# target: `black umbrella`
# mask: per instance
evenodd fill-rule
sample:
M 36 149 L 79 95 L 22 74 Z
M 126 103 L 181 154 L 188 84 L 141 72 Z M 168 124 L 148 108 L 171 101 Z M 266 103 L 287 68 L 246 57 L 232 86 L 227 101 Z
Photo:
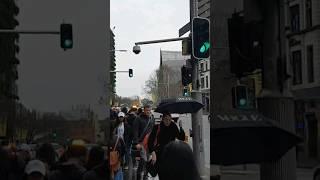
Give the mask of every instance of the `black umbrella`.
M 227 113 L 215 114 L 212 123 L 211 121 L 210 135 L 211 139 L 210 143 L 211 153 L 211 164 L 224 165 L 228 165 L 245 164 L 267 162 L 278 160 L 280 158 L 288 151 L 302 140 L 294 134 L 282 128 L 274 121 L 267 118 L 256 112 L 238 112 L 236 113 Z
M 189 97 L 180 97 L 178 98 L 174 98 L 166 99 L 162 100 L 158 106 L 155 110 L 155 112 L 164 113 L 164 112 L 175 113 L 183 114 L 186 113 L 194 113 L 200 110 L 204 105 L 201 103 Z

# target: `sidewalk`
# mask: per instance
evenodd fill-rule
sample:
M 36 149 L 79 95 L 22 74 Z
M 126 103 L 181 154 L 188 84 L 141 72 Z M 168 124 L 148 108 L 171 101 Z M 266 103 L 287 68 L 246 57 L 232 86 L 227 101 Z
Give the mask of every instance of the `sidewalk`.
M 222 180 L 235 180 L 233 179 L 242 180 L 259 180 L 260 178 L 260 172 L 259 165 L 248 165 L 247 169 L 245 170 L 243 167 L 245 166 L 238 166 L 222 167 L 221 170 L 221 174 Z M 313 176 L 313 169 L 305 168 L 297 168 L 296 171 L 296 180 L 312 180 Z

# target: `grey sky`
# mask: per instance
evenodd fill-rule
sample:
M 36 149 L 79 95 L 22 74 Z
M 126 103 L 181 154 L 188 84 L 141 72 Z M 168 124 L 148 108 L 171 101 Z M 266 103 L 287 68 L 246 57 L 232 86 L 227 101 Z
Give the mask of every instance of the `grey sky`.
M 178 29 L 180 28 L 189 21 L 189 1 L 183 0 L 111 0 L 111 21 L 110 26 L 115 28 L 116 49 L 126 49 L 130 51 L 126 53 L 120 52 L 116 52 L 117 64 L 117 70 L 126 70 L 131 66 L 134 70 L 134 78 L 129 78 L 127 73 L 117 74 L 117 86 L 116 90 L 118 95 L 123 96 L 144 95 L 143 89 L 144 83 L 152 72 L 159 66 L 160 60 L 160 48 L 163 50 L 176 50 L 181 51 L 181 42 L 175 42 L 156 44 L 145 45 L 141 46 L 142 52 L 138 55 L 132 54 L 132 49 L 134 42 L 178 37 Z
M 19 93 L 22 103 L 29 108 L 34 108 L 44 111 L 57 111 L 70 108 L 74 104 L 87 104 L 98 109 L 104 114 L 102 106 L 98 105 L 99 98 L 104 95 L 103 90 L 103 77 L 106 72 L 105 68 L 107 51 L 106 46 L 106 0 L 33 0 L 23 1 L 17 1 L 20 8 L 19 20 L 21 25 L 16 29 L 30 30 L 59 30 L 59 26 L 62 21 L 73 24 L 74 46 L 72 50 L 64 51 L 60 48 L 59 35 L 21 35 L 19 58 L 21 62 L 19 69 Z M 129 79 L 128 74 L 117 74 L 117 93 L 122 96 L 143 95 L 142 88 L 149 76 L 159 65 L 160 47 L 164 50 L 181 50 L 181 42 L 149 45 L 142 46 L 142 51 L 140 55 L 132 54 L 132 47 L 134 42 L 147 40 L 177 37 L 179 28 L 183 26 L 189 19 L 188 10 L 189 2 L 184 0 L 111 0 L 111 27 L 115 26 L 116 44 L 116 49 L 129 49 L 128 53 L 117 53 L 117 70 L 126 70 L 130 68 L 134 68 L 134 77 Z
M 73 24 L 74 46 L 73 50 L 63 51 L 60 47 L 60 39 L 59 35 L 21 35 L 20 42 L 20 46 L 21 50 L 19 56 L 21 63 L 19 67 L 19 94 L 23 103 L 28 107 L 44 111 L 57 111 L 71 108 L 72 104 L 89 104 L 96 109 L 100 109 L 101 114 L 105 113 L 98 104 L 99 97 L 103 95 L 102 90 L 102 84 L 99 80 L 99 76 L 103 77 L 105 73 L 106 55 L 106 32 L 108 32 L 106 26 L 106 1 L 96 0 L 29 0 L 27 1 L 17 1 L 20 8 L 19 17 L 20 25 L 17 29 L 55 30 L 59 30 L 59 26 L 63 19 L 67 22 Z

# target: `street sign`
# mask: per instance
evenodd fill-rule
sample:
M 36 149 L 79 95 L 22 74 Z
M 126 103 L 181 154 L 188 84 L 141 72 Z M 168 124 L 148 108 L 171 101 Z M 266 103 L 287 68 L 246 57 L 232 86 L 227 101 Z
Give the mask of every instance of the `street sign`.
M 190 31 L 190 22 L 188 22 L 188 23 L 183 26 L 183 27 L 179 29 L 179 37 L 183 36 L 183 35 L 189 31 Z

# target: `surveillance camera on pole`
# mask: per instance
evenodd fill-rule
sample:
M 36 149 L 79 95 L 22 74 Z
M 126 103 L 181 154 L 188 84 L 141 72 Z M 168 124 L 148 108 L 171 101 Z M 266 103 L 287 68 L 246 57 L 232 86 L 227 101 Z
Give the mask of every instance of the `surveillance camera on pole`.
M 141 50 L 140 46 L 136 45 L 133 47 L 133 51 L 135 54 L 139 54 L 141 51 Z

